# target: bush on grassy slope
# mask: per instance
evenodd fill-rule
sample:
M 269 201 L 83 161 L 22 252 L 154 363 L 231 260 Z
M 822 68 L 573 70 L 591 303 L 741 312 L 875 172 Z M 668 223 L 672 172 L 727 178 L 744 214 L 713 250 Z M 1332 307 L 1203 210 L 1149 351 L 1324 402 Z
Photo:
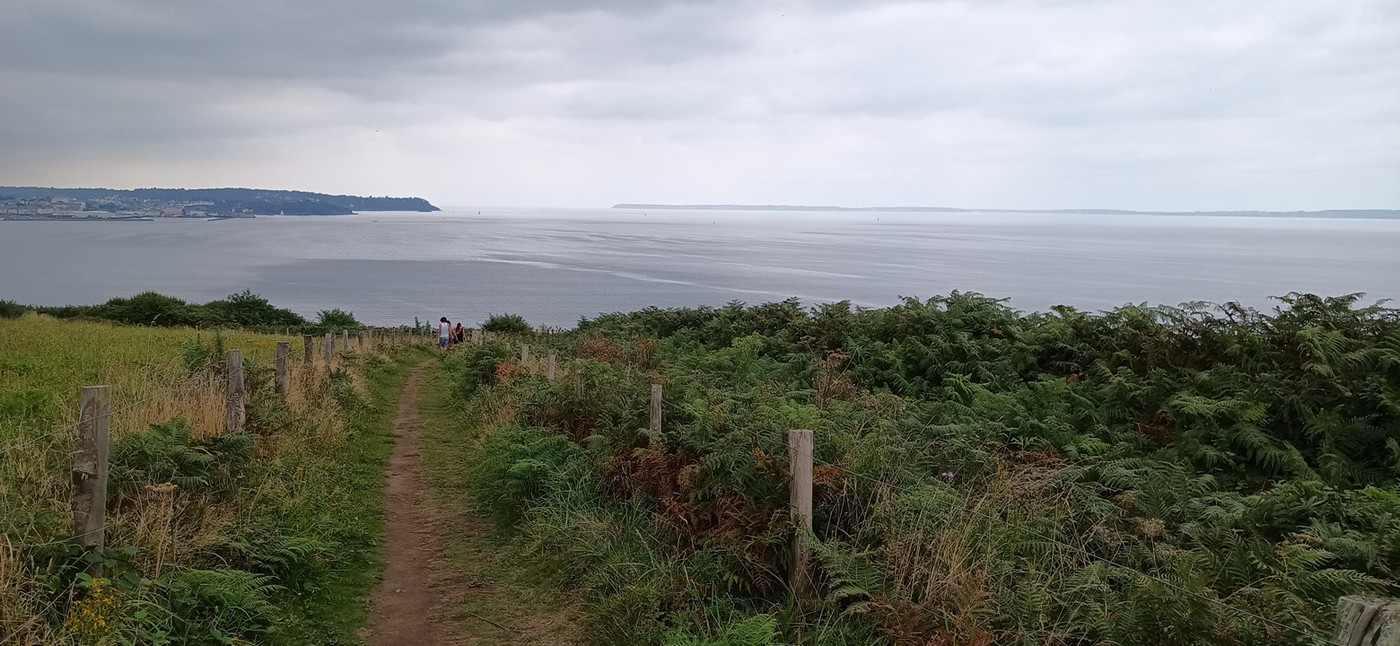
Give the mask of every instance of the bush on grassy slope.
M 797 302 L 611 314 L 581 324 L 578 333 L 548 342 L 573 347 L 586 395 L 576 398 L 571 384 L 515 373 L 461 390 L 480 420 L 504 424 L 503 439 L 522 432 L 517 421 L 558 435 L 492 442 L 482 463 L 513 459 L 522 446 L 554 446 L 577 457 L 527 462 L 530 483 L 597 482 L 591 494 L 561 485 L 526 497 L 481 486 L 483 500 L 507 502 L 524 541 L 587 592 L 598 642 L 625 638 L 648 645 L 688 639 L 724 639 L 715 627 L 770 614 L 782 641 L 913 644 L 1307 644 L 1330 631 L 1337 596 L 1395 591 L 1400 557 L 1400 312 L 1346 298 L 1288 295 L 1272 313 L 1228 306 L 1126 307 L 1096 315 L 1065 307 L 1027 316 L 981 295 L 956 293 L 879 310 L 858 310 L 841 303 L 804 311 Z M 811 427 L 817 433 L 817 591 L 796 607 L 785 594 L 786 430 Z M 665 424 L 659 435 L 646 432 L 646 394 L 652 381 L 666 384 Z M 468 357 L 449 359 L 466 378 Z

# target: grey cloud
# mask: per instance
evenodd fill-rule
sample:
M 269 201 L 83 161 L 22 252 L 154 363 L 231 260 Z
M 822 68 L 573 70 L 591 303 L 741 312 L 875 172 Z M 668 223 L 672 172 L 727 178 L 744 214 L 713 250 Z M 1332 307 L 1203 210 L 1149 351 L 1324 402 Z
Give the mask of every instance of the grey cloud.
M 584 4 L 562 0 L 518 0 L 510 2 L 483 0 L 407 0 L 396 2 L 377 0 L 248 0 L 237 2 L 187 2 L 179 0 L 95 0 L 46 2 L 21 0 L 16 7 L 8 7 L 0 35 L 0 66 L 56 73 L 102 73 L 123 76 L 182 77 L 213 74 L 258 78 L 314 78 L 373 74 L 411 62 L 443 56 L 453 49 L 453 28 L 482 28 L 513 21 L 600 11 L 633 17 L 661 10 L 671 4 L 638 0 L 614 0 Z
M 940 203 L 952 197 L 997 207 L 1014 186 L 1044 205 L 1159 207 L 1131 202 L 1133 193 L 1167 201 L 1197 185 L 1202 208 L 1247 206 L 1223 201 L 1257 199 L 1263 187 L 1286 186 L 1273 200 L 1301 200 L 1300 177 L 1326 177 L 1309 198 L 1319 206 L 1396 206 L 1400 192 L 1376 178 L 1400 174 L 1400 5 L 1384 0 L 1333 3 L 1196 0 L 1124 3 L 1094 0 L 946 2 L 825 1 L 563 2 L 252 0 L 236 3 L 116 0 L 21 1 L 0 25 L 0 174 L 43 180 L 40 168 L 98 169 L 93 152 L 131 151 L 132 164 L 114 178 L 146 173 L 154 185 L 176 160 L 225 172 L 241 157 L 211 160 L 224 151 L 296 156 L 309 181 L 338 182 L 346 164 L 317 150 L 401 150 L 393 169 L 380 154 L 364 162 L 394 183 L 418 180 L 450 201 L 477 201 L 477 189 L 454 181 L 443 165 L 470 167 L 500 202 L 539 200 L 525 178 L 503 177 L 517 168 L 556 190 L 550 201 L 664 199 L 628 193 L 637 177 L 690 199 L 727 201 L 722 186 L 761 201 L 804 201 L 804 191 L 829 202 Z M 687 194 L 686 184 L 711 188 L 712 196 Z M 673 178 L 659 159 L 686 171 Z M 1359 195 L 1365 204 L 1328 202 Z M 1119 201 L 1094 204 L 1096 193 Z M 491 155 L 506 162 L 477 166 Z

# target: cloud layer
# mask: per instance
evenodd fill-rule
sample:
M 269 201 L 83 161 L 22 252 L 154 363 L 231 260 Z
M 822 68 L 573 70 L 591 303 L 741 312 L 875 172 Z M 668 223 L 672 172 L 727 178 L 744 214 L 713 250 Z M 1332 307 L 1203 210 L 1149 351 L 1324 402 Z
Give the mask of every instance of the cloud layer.
M 0 27 L 0 184 L 144 186 L 253 186 L 357 193 L 421 195 L 440 203 L 595 207 L 621 201 L 919 205 L 1016 208 L 1265 209 L 1400 208 L 1400 5 L 1384 0 L 1348 2 L 1205 0 L 1114 2 L 1090 0 L 888 1 L 501 2 L 324 0 L 194 3 L 175 0 L 19 0 Z

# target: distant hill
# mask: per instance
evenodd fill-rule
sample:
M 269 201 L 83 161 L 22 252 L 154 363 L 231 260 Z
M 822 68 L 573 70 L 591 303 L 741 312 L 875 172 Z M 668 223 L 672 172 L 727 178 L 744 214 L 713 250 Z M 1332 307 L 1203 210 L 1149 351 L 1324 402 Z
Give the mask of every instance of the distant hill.
M 1219 216 L 1265 217 L 1355 218 L 1376 219 L 1400 218 L 1400 210 L 1371 209 L 1300 211 L 1142 211 L 1103 209 L 1016 210 L 1010 209 L 975 209 L 944 207 L 848 207 L 826 206 L 713 204 L 674 205 L 662 204 L 622 203 L 610 207 L 615 209 L 763 211 L 792 212 L 900 212 L 923 213 L 1006 213 L 1051 214 L 1132 215 Z
M 255 215 L 335 215 L 366 211 L 404 211 L 433 212 L 441 210 L 421 197 L 366 197 L 346 195 L 334 195 L 297 191 L 231 188 L 187 189 L 151 188 L 133 189 L 14 187 L 0 186 L 0 199 L 41 199 L 70 198 L 91 203 L 89 209 L 106 201 L 122 204 L 142 200 L 164 203 L 199 202 L 210 203 L 209 211 L 220 213 L 249 213 Z

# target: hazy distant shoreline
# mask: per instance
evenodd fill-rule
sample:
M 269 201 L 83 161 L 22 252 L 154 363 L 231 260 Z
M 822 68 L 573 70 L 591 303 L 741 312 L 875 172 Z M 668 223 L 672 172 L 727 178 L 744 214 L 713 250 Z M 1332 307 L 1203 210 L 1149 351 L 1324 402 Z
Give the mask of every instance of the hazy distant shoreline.
M 0 186 L 0 218 L 11 220 L 48 220 L 67 219 L 94 220 L 124 218 L 165 218 L 222 219 L 268 215 L 310 216 L 317 215 L 349 215 L 369 211 L 398 211 L 435 212 L 441 210 L 423 198 L 369 197 L 271 189 L 219 188 L 190 189 L 172 188 L 114 189 Z
M 701 210 L 791 212 L 890 212 L 913 213 L 988 213 L 1033 214 L 1110 215 L 1215 216 L 1254 217 L 1344 218 L 1355 219 L 1400 219 L 1400 210 L 1376 209 L 1293 211 L 1143 211 L 1108 209 L 1049 209 L 1045 210 L 991 209 L 974 209 L 947 207 L 849 207 L 827 206 L 715 204 L 673 205 L 669 204 L 622 203 L 613 205 L 612 209 L 639 210 L 643 209 L 660 210 Z

